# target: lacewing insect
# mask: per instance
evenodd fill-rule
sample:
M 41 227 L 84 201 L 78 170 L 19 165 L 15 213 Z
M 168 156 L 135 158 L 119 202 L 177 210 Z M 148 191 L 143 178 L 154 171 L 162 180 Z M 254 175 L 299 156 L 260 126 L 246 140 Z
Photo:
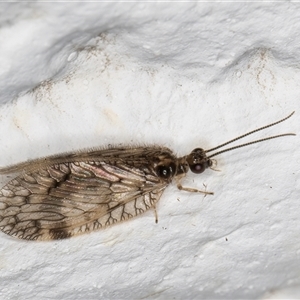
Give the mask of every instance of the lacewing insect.
M 7 167 L 0 169 L 1 174 L 16 173 L 20 174 L 8 182 L 0 191 L 0 228 L 4 233 L 21 239 L 32 240 L 50 240 L 67 238 L 109 226 L 115 223 L 129 219 L 155 207 L 166 187 L 174 180 L 180 190 L 210 194 L 214 193 L 181 186 L 181 179 L 190 171 L 199 174 L 212 167 L 212 162 L 211 158 L 225 152 L 257 143 L 285 136 L 294 136 L 293 132 L 268 137 L 235 146 L 209 154 L 209 153 L 254 133 L 283 122 L 292 116 L 294 112 L 288 116 L 278 121 L 254 130 L 218 146 L 208 150 L 197 148 L 187 155 L 179 158 L 168 148 L 156 146 L 111 148 L 51 156 Z

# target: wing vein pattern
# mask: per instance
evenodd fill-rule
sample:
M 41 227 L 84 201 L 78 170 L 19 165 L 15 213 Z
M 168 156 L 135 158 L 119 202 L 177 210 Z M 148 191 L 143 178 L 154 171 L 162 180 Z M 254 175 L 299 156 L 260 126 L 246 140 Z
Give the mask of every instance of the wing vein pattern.
M 38 240 L 61 239 L 109 226 L 115 223 L 123 221 L 140 214 L 153 207 L 160 197 L 168 183 L 161 180 L 150 166 L 147 158 L 144 154 L 137 157 L 127 157 L 123 158 L 116 155 L 112 158 L 104 158 L 82 161 L 69 162 L 45 165 L 22 173 L 5 185 L 0 192 L 0 229 L 10 235 L 29 240 Z M 149 154 L 151 157 L 155 156 L 154 152 Z

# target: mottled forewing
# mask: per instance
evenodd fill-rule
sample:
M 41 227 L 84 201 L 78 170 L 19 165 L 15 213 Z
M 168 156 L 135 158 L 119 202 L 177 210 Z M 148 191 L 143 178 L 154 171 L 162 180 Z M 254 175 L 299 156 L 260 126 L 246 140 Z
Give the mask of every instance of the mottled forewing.
M 93 160 L 80 161 L 80 157 L 74 162 L 68 162 L 51 165 L 51 161 L 47 160 L 47 166 L 40 165 L 36 170 L 32 167 L 5 185 L 0 192 L 0 229 L 7 234 L 20 238 L 30 240 L 62 239 L 108 226 L 118 222 L 126 220 L 144 212 L 155 205 L 168 183 L 160 179 L 153 169 L 153 162 L 158 154 L 158 150 L 149 148 L 139 148 L 125 153 L 121 148 L 118 152 L 115 148 L 112 156 L 105 149 L 105 156 L 101 156 L 101 151 L 97 152 L 98 159 L 94 155 Z

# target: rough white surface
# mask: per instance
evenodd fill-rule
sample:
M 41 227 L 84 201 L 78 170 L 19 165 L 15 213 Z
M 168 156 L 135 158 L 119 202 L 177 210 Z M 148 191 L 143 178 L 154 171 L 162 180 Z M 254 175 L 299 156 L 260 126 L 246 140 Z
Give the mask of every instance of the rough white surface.
M 0 166 L 6 165 L 61 152 L 111 144 L 158 144 L 169 147 L 181 156 L 197 147 L 210 148 L 247 131 L 274 121 L 296 110 L 293 118 L 252 138 L 287 132 L 299 132 L 300 95 L 299 44 L 300 32 L 299 3 L 80 3 L 42 4 L 0 3 Z M 216 195 L 205 197 L 178 191 L 175 185 L 170 186 L 163 195 L 158 206 L 159 223 L 155 224 L 154 215 L 151 211 L 129 222 L 73 239 L 54 242 L 25 242 L 0 234 L 0 299 L 139 299 L 300 298 L 300 243 L 299 136 L 278 139 L 218 156 L 218 172 L 210 170 L 200 176 L 189 174 L 184 185 L 201 188 L 204 182 Z

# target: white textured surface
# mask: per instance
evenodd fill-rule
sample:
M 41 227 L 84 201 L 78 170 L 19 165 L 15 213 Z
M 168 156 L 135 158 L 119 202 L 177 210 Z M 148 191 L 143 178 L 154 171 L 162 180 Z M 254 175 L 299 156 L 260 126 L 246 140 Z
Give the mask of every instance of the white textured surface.
M 215 3 L 110 3 L 16 4 L 0 3 L 0 166 L 6 165 L 51 154 L 110 144 L 159 144 L 170 147 L 179 155 L 185 155 L 196 147 L 210 148 L 247 131 L 274 121 L 296 110 L 296 115 L 286 122 L 257 136 L 299 131 L 300 98 L 299 45 L 300 25 L 298 3 L 281 3 Z M 216 195 L 205 197 L 178 191 L 175 185 L 168 187 L 158 206 L 159 223 L 155 225 L 153 212 L 105 230 L 64 241 L 39 243 L 20 241 L 0 234 L 0 299 L 123 299 L 259 298 L 272 299 L 300 297 L 300 262 L 299 137 L 279 139 L 221 155 L 218 159 L 219 173 L 209 170 L 200 176 L 189 174 L 184 185 L 201 188 L 204 182 Z

